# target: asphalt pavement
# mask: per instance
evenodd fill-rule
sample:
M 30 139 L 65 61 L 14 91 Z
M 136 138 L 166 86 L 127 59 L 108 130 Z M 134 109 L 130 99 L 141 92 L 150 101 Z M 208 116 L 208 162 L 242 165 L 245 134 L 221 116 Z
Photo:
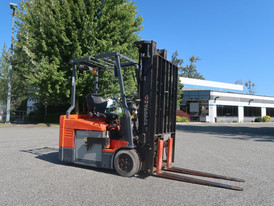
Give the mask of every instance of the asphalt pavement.
M 152 176 L 140 175 L 130 178 L 118 176 L 115 171 L 65 164 L 58 160 L 58 152 L 59 130 L 58 126 L 51 127 L 28 125 L 0 126 L 0 205 L 10 206 L 19 205 L 204 205 L 268 205 L 274 205 L 274 123 L 220 124 L 185 123 L 177 125 L 175 166 L 246 179 L 244 183 L 240 183 L 221 180 L 213 180 L 222 183 L 235 185 L 244 188 L 243 192 L 210 187 L 170 180 Z

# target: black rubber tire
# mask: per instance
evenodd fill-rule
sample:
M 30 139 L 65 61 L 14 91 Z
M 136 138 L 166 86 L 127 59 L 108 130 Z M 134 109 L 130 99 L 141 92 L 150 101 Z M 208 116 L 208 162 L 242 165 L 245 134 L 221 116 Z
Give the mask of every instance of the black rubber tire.
M 114 167 L 118 174 L 125 177 L 129 177 L 133 176 L 139 172 L 140 168 L 140 160 L 139 156 L 135 150 L 132 149 L 128 150 L 123 150 L 125 149 L 118 151 L 114 158 Z

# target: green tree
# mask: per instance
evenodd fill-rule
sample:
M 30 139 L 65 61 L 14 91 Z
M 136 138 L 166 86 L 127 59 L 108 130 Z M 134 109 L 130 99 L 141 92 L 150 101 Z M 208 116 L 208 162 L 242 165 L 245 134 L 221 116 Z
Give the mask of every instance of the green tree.
M 243 85 L 243 81 L 241 80 L 237 80 L 235 83 L 235 84 L 242 85 Z
M 172 52 L 171 58 L 171 62 L 178 67 L 179 71 L 179 75 L 181 74 L 182 70 L 182 64 L 184 63 L 183 59 L 178 58 L 178 51 L 176 50 L 173 54 Z
M 182 76 L 185 77 L 197 79 L 203 79 L 201 80 L 206 79 L 196 70 L 197 66 L 195 64 L 197 61 L 202 60 L 198 57 L 192 56 L 189 58 L 190 64 L 183 67 L 182 70 Z
M 13 67 L 12 73 L 12 77 L 11 88 L 12 88 L 11 93 L 11 110 L 15 110 L 19 109 L 22 110 L 26 110 L 27 92 L 26 87 L 27 89 L 27 84 L 25 80 L 21 75 L 20 71 Z M 8 78 L 9 74 L 8 69 L 9 65 L 10 55 L 9 51 L 5 45 L 3 46 L 0 56 L 0 104 L 5 105 L 6 105 L 8 89 Z
M 172 54 L 171 58 L 171 62 L 178 67 L 178 74 L 179 72 L 178 81 L 177 98 L 177 106 L 178 108 L 181 104 L 183 92 L 183 87 L 185 86 L 181 83 L 180 78 L 182 71 L 182 69 L 183 59 L 179 59 L 178 57 L 178 53 L 177 50 Z
M 71 84 L 71 72 L 72 68 L 69 63 L 71 59 L 113 51 L 117 51 L 137 60 L 138 53 L 133 45 L 135 41 L 139 40 L 138 32 L 142 29 L 142 17 L 137 15 L 136 6 L 131 2 L 124 0 L 107 0 L 103 1 L 99 0 L 26 0 L 21 2 L 17 15 L 17 20 L 18 31 L 15 54 L 18 56 L 17 63 L 31 87 L 31 94 L 33 98 L 38 100 L 46 105 L 63 104 L 69 103 L 69 99 Z M 99 72 L 99 90 L 103 96 L 106 96 L 117 93 L 118 89 L 117 83 L 114 79 L 112 71 Z M 77 96 L 82 99 L 87 94 L 93 92 L 93 77 L 90 72 L 82 71 L 78 71 L 77 86 Z M 130 75 L 132 67 L 124 71 L 126 85 L 132 85 L 133 80 Z M 132 86 L 129 90 L 134 90 Z
M 0 91 L 1 95 L 0 96 L 0 104 L 5 105 L 7 100 L 8 84 L 8 77 L 9 57 L 10 56 L 7 50 L 6 45 L 3 46 L 0 58 Z
M 235 83 L 235 84 L 244 85 L 245 89 L 245 93 L 253 95 L 255 94 L 255 85 L 256 87 L 255 83 L 254 83 L 250 80 L 249 80 L 244 83 L 243 82 L 242 80 L 237 80 Z
M 177 50 L 172 54 L 171 58 L 171 62 L 176 65 L 178 66 L 179 72 L 179 76 L 184 77 L 199 79 L 204 79 L 204 78 L 197 70 L 197 65 L 196 67 L 195 63 L 200 60 L 200 58 L 198 57 L 192 56 L 189 58 L 190 64 L 185 66 L 183 66 L 181 65 L 185 62 L 183 61 L 185 60 L 178 58 L 178 54 Z
M 244 83 L 246 84 L 244 84 L 247 90 L 248 94 L 254 95 L 255 93 L 255 84 L 250 80 L 249 80 Z

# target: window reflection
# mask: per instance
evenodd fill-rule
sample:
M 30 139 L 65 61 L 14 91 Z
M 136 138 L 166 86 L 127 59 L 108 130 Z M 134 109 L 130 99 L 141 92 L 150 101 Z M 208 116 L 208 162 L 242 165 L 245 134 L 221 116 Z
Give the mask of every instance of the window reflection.
M 244 107 L 244 116 L 249 117 L 254 117 L 261 116 L 261 108 L 259 107 Z
M 266 115 L 271 116 L 269 117 L 274 117 L 274 108 L 266 108 Z
M 217 116 L 238 116 L 238 107 L 236 106 L 229 106 L 221 105 L 217 105 Z

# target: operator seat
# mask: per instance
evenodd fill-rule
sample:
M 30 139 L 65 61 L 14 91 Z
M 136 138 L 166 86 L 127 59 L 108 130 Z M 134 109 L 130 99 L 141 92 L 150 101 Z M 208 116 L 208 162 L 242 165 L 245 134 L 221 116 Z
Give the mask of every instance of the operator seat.
M 88 111 L 89 116 L 94 117 L 99 117 L 105 119 L 106 122 L 109 123 L 112 121 L 117 119 L 119 115 L 111 113 L 106 113 L 107 101 L 107 100 L 96 94 L 88 94 L 86 97 L 87 101 Z

